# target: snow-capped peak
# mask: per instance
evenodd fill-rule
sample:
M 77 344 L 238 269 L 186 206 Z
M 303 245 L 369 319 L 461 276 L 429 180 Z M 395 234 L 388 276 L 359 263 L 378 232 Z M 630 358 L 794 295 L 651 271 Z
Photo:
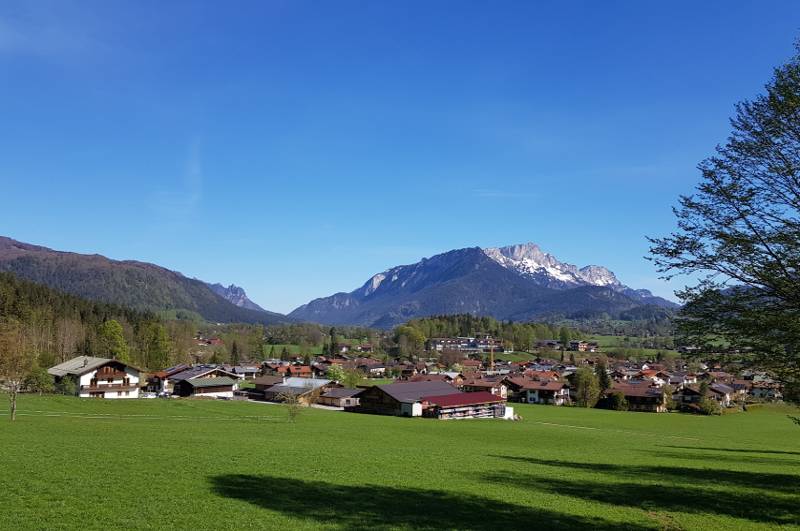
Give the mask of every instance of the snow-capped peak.
M 496 248 L 487 248 L 483 250 L 486 255 L 504 267 L 515 271 L 521 275 L 537 280 L 544 285 L 551 287 L 559 287 L 585 285 L 623 287 L 611 271 L 601 266 L 592 265 L 579 269 L 574 265 L 561 262 L 550 254 L 545 252 L 535 243 L 528 243 Z
M 579 276 L 587 283 L 598 286 L 621 286 L 621 284 L 614 274 L 613 272 L 602 266 L 593 265 L 589 265 L 582 268 L 578 271 Z

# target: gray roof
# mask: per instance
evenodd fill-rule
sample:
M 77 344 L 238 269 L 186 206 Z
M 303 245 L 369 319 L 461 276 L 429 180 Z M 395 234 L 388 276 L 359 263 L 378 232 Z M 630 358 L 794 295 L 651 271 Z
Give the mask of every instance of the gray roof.
M 331 389 L 322 395 L 323 397 L 332 398 L 349 398 L 361 392 L 364 389 L 339 388 Z
M 196 378 L 187 380 L 188 384 L 195 388 L 215 387 L 222 386 L 232 386 L 238 383 L 238 380 L 227 377 L 213 377 L 211 378 Z
M 436 396 L 456 393 L 460 392 L 454 386 L 442 381 L 421 381 L 419 382 L 410 382 L 389 384 L 377 386 L 377 388 L 386 393 L 396 400 L 403 402 L 417 402 L 424 396 Z
M 168 378 L 171 380 L 176 381 L 180 381 L 203 377 L 207 374 L 216 371 L 226 374 L 232 377 L 236 378 L 236 375 L 232 374 L 217 366 L 196 366 L 173 375 Z
M 295 395 L 300 396 L 304 394 L 309 393 L 315 389 L 311 387 L 298 387 L 279 384 L 268 388 L 266 392 L 272 393 L 275 395 Z
M 285 379 L 284 383 L 287 387 L 308 388 L 317 388 L 329 384 L 333 381 L 328 379 L 310 378 L 290 377 Z
M 48 369 L 48 373 L 54 376 L 61 377 L 68 375 L 72 375 L 79 376 L 92 371 L 110 362 L 115 361 L 124 365 L 128 365 L 118 361 L 105 358 L 92 357 L 86 356 L 79 356 Z

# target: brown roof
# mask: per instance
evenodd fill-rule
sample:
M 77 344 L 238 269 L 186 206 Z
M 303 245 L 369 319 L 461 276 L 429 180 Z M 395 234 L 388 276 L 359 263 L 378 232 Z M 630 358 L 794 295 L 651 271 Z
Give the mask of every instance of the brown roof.
M 474 393 L 456 393 L 444 395 L 432 396 L 425 396 L 421 398 L 422 401 L 430 403 L 440 407 L 452 407 L 505 402 L 505 399 L 487 392 L 476 392 Z
M 661 394 L 663 390 L 644 383 L 637 385 L 615 383 L 609 391 L 610 392 L 622 392 L 625 396 L 648 397 L 654 397 Z
M 254 379 L 252 381 L 254 384 L 259 385 L 272 386 L 283 382 L 283 377 L 279 376 L 274 376 L 264 375 L 266 376 L 261 376 Z

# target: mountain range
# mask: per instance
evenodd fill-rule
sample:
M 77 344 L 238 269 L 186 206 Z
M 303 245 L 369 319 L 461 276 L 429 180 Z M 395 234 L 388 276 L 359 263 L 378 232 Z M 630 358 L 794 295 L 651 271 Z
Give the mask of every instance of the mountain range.
M 413 264 L 394 267 L 373 276 L 356 290 L 313 300 L 292 311 L 288 316 L 265 310 L 248 298 L 244 290 L 236 285 L 210 284 L 154 264 L 131 260 L 119 261 L 102 256 L 64 252 L 0 237 L 0 271 L 12 272 L 21 278 L 89 299 L 153 311 L 168 311 L 201 317 L 211 322 L 243 322 L 268 324 L 303 321 L 340 325 L 353 325 L 389 328 L 416 317 L 462 313 L 491 316 L 501 320 L 589 319 L 606 318 L 634 320 L 662 317 L 678 306 L 647 291 L 626 286 L 607 268 L 595 265 L 580 268 L 560 261 L 532 243 L 495 248 L 465 248 L 442 253 Z
M 356 290 L 314 300 L 292 311 L 289 316 L 295 319 L 325 323 L 369 326 L 387 328 L 417 317 L 440 314 L 469 313 L 514 321 L 557 318 L 583 319 L 604 317 L 622 319 L 661 315 L 678 306 L 668 300 L 655 296 L 647 290 L 631 288 L 623 284 L 606 267 L 591 265 L 581 268 L 560 261 L 531 243 L 496 248 L 466 248 L 443 253 L 410 265 L 398 266 L 374 275 Z
M 123 261 L 113 260 L 97 254 L 90 255 L 57 251 L 45 247 L 24 243 L 5 237 L 0 237 L 0 271 L 12 272 L 19 277 L 88 299 L 118 304 L 141 310 L 187 312 L 214 322 L 244 322 L 270 324 L 290 321 L 287 317 L 278 313 L 265 311 L 248 299 L 243 289 L 233 286 L 211 285 L 154 264 L 130 260 Z

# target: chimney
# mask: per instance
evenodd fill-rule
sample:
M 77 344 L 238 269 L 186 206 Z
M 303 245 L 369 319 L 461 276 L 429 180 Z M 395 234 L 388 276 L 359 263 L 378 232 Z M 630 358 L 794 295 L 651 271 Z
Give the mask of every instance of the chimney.
M 86 367 L 88 364 L 88 357 L 84 357 L 83 363 L 83 367 Z

